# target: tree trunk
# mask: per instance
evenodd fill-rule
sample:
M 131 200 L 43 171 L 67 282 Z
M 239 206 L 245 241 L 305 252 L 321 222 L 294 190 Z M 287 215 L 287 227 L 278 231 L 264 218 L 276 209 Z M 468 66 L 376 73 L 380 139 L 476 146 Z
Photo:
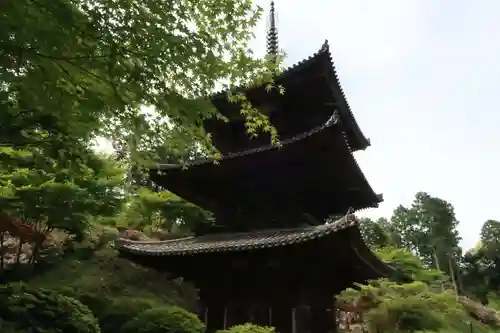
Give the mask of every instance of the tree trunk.
M 38 243 L 35 243 L 33 247 L 33 250 L 31 256 L 29 260 L 29 264 L 34 264 L 36 260 L 36 258 L 39 252 L 39 247 Z
M 435 247 L 433 247 L 433 255 L 435 263 L 436 268 L 438 271 L 442 271 L 441 270 L 440 266 L 439 261 Z M 444 291 L 445 287 L 444 289 L 444 285 L 442 282 L 441 287 L 442 291 Z
M 5 253 L 4 244 L 4 238 L 5 232 L 1 232 L 0 235 L 0 271 L 3 271 L 4 267 L 4 251 Z
M 462 272 L 460 268 L 457 271 L 457 278 L 460 295 L 464 293 L 464 289 L 462 277 Z
M 20 258 L 22 251 L 22 246 L 24 242 L 25 241 L 21 238 L 20 237 L 19 242 L 18 249 L 16 255 L 16 264 L 19 264 L 20 262 Z
M 34 243 L 32 254 L 29 261 L 30 264 L 34 264 L 39 260 L 37 260 L 40 253 L 43 247 L 43 245 L 48 236 L 48 234 L 53 230 L 48 228 L 44 231 L 39 233 L 37 237 L 35 237 L 35 245 Z
M 450 254 L 448 262 L 449 266 L 450 275 L 454 288 L 456 295 L 457 301 L 459 297 L 457 283 L 455 278 L 455 274 L 452 263 L 452 257 Z

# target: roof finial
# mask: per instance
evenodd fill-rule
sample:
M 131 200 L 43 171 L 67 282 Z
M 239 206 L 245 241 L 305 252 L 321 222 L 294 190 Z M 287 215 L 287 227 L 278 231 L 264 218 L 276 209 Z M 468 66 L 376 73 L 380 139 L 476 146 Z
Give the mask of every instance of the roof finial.
M 276 26 L 275 11 L 274 1 L 271 1 L 271 4 L 269 20 L 269 28 L 267 34 L 267 53 L 270 59 L 274 63 L 276 63 L 279 49 L 278 44 L 278 31 Z

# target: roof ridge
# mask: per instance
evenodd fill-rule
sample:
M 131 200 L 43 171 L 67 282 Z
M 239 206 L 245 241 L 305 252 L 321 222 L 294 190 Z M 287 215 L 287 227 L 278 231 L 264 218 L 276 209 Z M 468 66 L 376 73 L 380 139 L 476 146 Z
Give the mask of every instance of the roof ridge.
M 115 245 L 130 244 L 145 244 L 143 245 L 150 244 L 163 244 L 174 243 L 180 241 L 187 240 L 195 238 L 195 236 L 186 236 L 188 237 L 183 237 L 170 239 L 166 240 L 134 240 L 121 237 L 115 240 L 114 243 Z

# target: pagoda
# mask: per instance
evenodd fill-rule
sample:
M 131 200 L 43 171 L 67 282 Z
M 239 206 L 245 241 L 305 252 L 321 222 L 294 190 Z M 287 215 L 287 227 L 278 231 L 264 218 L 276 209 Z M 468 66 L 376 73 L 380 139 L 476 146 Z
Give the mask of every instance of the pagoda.
M 391 275 L 394 270 L 378 259 L 364 243 L 357 220 L 352 213 L 358 210 L 377 206 L 383 198 L 372 189 L 353 156 L 353 152 L 367 148 L 371 144 L 359 128 L 341 87 L 326 41 L 317 53 L 278 74 L 275 83 L 285 88 L 285 94 L 266 90 L 264 86 L 246 88 L 245 94 L 254 106 L 266 112 L 281 137 L 280 145 L 269 144 L 270 136 L 262 134 L 250 140 L 245 129 L 245 122 L 237 106 L 228 102 L 227 91 L 212 95 L 212 103 L 229 121 L 207 120 L 204 125 L 223 158 L 219 160 L 208 159 L 196 161 L 188 165 L 161 164 L 149 174 L 154 183 L 213 213 L 216 219 L 208 228 L 196 230 L 194 236 L 164 241 L 134 241 L 121 239 L 114 242 L 121 255 L 133 261 L 193 282 L 200 292 L 200 314 L 209 332 L 248 322 L 275 327 L 278 333 L 323 333 L 336 331 L 334 300 L 336 294 L 358 282 Z M 278 52 L 277 30 L 274 20 L 274 5 L 272 3 L 268 36 L 268 52 L 273 58 Z

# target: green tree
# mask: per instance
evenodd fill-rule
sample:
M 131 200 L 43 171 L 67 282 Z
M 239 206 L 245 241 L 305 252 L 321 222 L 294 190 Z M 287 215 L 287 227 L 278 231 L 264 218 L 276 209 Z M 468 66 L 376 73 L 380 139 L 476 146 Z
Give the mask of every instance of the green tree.
M 386 228 L 387 224 L 385 219 L 382 218 L 376 221 L 368 218 L 361 218 L 360 221 L 360 226 L 363 237 L 367 245 L 376 248 L 387 246 L 391 243 L 391 237 L 390 233 Z
M 458 244 L 460 239 L 457 230 L 458 222 L 455 216 L 453 206 L 449 203 L 439 198 L 433 197 L 428 194 L 423 192 L 416 193 L 415 199 L 410 208 L 400 206 L 395 210 L 391 220 L 391 228 L 401 236 L 401 245 L 421 257 L 424 263 L 430 266 L 449 273 L 456 265 L 456 260 L 461 254 Z
M 500 256 L 500 222 L 493 220 L 487 220 L 483 225 L 481 229 L 480 236 L 481 246 L 485 252 L 491 259 L 495 259 Z
M 400 205 L 394 211 L 391 217 L 389 227 L 392 233 L 398 236 L 396 240 L 397 246 L 401 247 L 417 255 L 420 255 L 420 246 L 423 236 L 420 226 L 414 215 L 412 210 Z
M 498 237 L 500 237 L 500 222 L 493 220 L 488 220 L 482 225 L 480 236 L 480 241 L 476 247 L 465 254 L 462 260 L 461 265 L 462 277 L 465 291 L 479 298 L 483 304 L 488 304 L 488 292 L 498 293 L 500 286 L 500 275 L 499 271 L 500 265 L 500 241 Z
M 176 195 L 167 191 L 154 192 L 145 187 L 139 189 L 135 195 L 130 196 L 129 200 L 121 214 L 118 217 L 116 222 L 119 227 L 130 227 L 142 230 L 147 227 L 155 229 L 160 229 L 166 232 L 173 232 L 177 231 L 184 232 L 195 231 L 198 226 L 205 223 L 209 223 L 211 214 L 196 206 L 180 198 Z
M 209 142 L 200 125 L 200 119 L 216 115 L 207 97 L 218 85 L 223 87 L 247 83 L 258 78 L 263 80 L 271 77 L 272 65 L 253 59 L 248 45 L 261 11 L 253 6 L 250 0 L 195 1 L 187 0 L 172 4 L 163 0 L 139 1 L 79 0 L 3 1 L 0 16 L 0 42 L 2 46 L 0 57 L 0 144 L 11 147 L 37 146 L 49 140 L 67 150 L 74 146 L 78 147 L 99 135 L 116 140 L 127 146 L 135 160 L 149 160 L 142 153 L 151 153 L 153 147 L 167 146 L 173 149 L 184 149 L 186 143 L 195 138 L 201 143 Z M 242 101 L 242 114 L 246 117 L 249 131 L 272 131 L 266 118 L 245 102 L 245 96 L 235 95 L 232 99 Z M 144 106 L 155 111 L 150 113 Z
M 47 235 L 55 229 L 62 230 L 81 239 L 87 229 L 91 217 L 102 216 L 111 216 L 118 212 L 121 207 L 123 196 L 122 192 L 124 179 L 123 170 L 119 168 L 110 160 L 104 156 L 97 155 L 89 150 L 82 152 L 77 163 L 68 163 L 64 160 L 60 161 L 50 157 L 45 146 L 34 148 L 17 149 L 0 147 L 0 157 L 7 162 L 0 165 L 0 193 L 1 213 L 12 219 L 16 219 L 28 222 L 39 237 L 35 239 L 23 239 L 34 244 L 32 260 L 35 260 Z
M 480 235 L 481 249 L 480 253 L 484 254 L 483 263 L 486 262 L 487 268 L 488 279 L 491 291 L 498 292 L 500 289 L 500 222 L 493 220 L 488 220 L 482 226 Z
M 488 300 L 487 296 L 490 289 L 490 276 L 493 268 L 490 262 L 485 255 L 484 251 L 480 247 L 469 251 L 463 256 L 461 264 L 461 280 L 462 278 L 464 292 L 469 295 L 477 298 L 484 304 L 488 304 Z

